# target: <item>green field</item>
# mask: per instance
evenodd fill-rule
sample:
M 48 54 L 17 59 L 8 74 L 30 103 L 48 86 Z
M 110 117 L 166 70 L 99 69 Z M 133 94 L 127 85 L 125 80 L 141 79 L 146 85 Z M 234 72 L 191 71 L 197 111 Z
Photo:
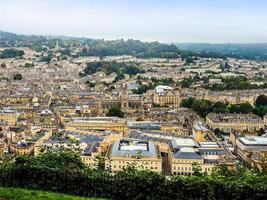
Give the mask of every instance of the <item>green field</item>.
M 21 189 L 9 188 L 0 188 L 0 200 L 100 200 L 102 199 L 94 198 L 86 198 L 74 196 L 71 196 L 62 194 L 47 192 L 32 190 Z

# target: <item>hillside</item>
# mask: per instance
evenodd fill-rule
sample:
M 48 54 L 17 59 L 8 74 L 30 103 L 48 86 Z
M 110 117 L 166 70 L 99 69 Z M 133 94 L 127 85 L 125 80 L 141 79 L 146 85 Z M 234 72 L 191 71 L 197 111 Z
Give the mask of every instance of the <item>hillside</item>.
M 152 57 L 173 58 L 178 58 L 180 55 L 180 50 L 174 45 L 164 44 L 157 42 L 144 42 L 137 40 L 131 40 L 133 39 L 125 40 L 121 39 L 117 40 L 107 40 L 99 39 L 79 38 L 72 37 L 54 36 L 49 36 L 49 37 L 30 35 L 21 35 L 0 31 L 0 47 L 19 47 L 23 46 L 31 48 L 38 51 L 42 51 L 43 46 L 51 48 L 55 47 L 57 43 L 68 51 L 68 48 L 73 46 L 80 47 L 82 46 L 82 49 L 78 56 L 105 56 L 128 55 L 132 55 L 137 57 L 148 58 Z
M 182 50 L 183 51 L 189 51 L 194 53 L 202 57 L 220 57 L 224 58 L 228 57 L 242 59 L 247 59 L 265 61 L 267 60 L 267 43 L 245 44 L 235 44 L 231 43 L 227 44 L 222 44 L 202 43 L 181 43 L 177 44 L 178 48 Z
M 231 44 L 193 43 L 187 43 L 167 44 L 156 42 L 143 42 L 139 40 L 128 39 L 128 40 L 121 39 L 115 40 L 109 40 L 85 38 L 61 36 L 51 36 L 29 35 L 20 35 L 18 34 L 0 31 L 0 47 L 29 47 L 37 51 L 43 51 L 44 47 L 53 48 L 55 47 L 57 43 L 64 48 L 64 54 L 69 55 L 69 48 L 74 46 L 82 48 L 81 49 L 77 56 L 107 56 L 130 55 L 142 58 L 151 58 L 155 57 L 166 58 L 180 58 L 178 57 L 186 58 L 194 56 L 209 58 L 222 58 L 224 59 L 228 57 L 232 58 L 256 60 L 263 61 L 267 60 L 267 43 L 251 44 Z

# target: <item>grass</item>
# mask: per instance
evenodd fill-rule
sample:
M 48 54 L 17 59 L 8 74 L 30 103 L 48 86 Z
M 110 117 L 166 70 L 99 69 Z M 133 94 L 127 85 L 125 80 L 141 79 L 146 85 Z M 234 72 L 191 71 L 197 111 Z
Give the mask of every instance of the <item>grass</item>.
M 34 190 L 21 189 L 11 188 L 1 188 L 0 186 L 0 200 L 100 200 L 102 199 L 94 198 L 85 198 L 76 196 L 72 196 L 56 193 L 46 192 Z

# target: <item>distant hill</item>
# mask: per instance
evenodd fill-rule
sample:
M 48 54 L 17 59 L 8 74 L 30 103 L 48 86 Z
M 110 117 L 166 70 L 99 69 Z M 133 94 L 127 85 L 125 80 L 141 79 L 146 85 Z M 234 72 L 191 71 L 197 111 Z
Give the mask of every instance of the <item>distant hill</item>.
M 67 48 L 71 46 L 82 46 L 83 48 L 78 56 L 102 56 L 125 55 L 132 55 L 138 57 L 148 58 L 151 57 L 172 58 L 176 58 L 180 57 L 180 50 L 174 45 L 164 44 L 157 42 L 144 42 L 137 40 L 131 40 L 133 39 L 125 40 L 122 39 L 118 40 L 106 40 L 98 39 L 80 38 L 60 36 L 51 36 L 43 37 L 45 36 L 25 35 L 19 35 L 12 33 L 0 32 L 0 47 L 9 47 L 26 46 L 42 52 L 42 46 L 45 46 L 53 48 L 58 42 L 62 46 Z
M 242 59 L 246 59 L 257 60 L 266 61 L 267 59 L 267 43 L 249 44 L 222 44 L 200 43 L 179 43 L 175 45 L 177 45 L 180 50 L 184 51 L 188 51 L 201 55 L 214 55 L 222 57 L 229 57 Z
M 167 44 L 156 42 L 144 42 L 137 40 L 127 39 L 129 40 L 110 40 L 96 39 L 61 36 L 51 36 L 29 35 L 20 35 L 18 34 L 0 31 L 0 47 L 20 47 L 22 46 L 29 47 L 37 51 L 44 51 L 43 45 L 49 48 L 54 48 L 57 43 L 66 49 L 65 54 L 69 54 L 67 49 L 71 46 L 78 46 L 83 48 L 77 56 L 104 56 L 127 55 L 132 55 L 137 57 L 146 58 L 156 57 L 165 58 L 177 58 L 182 57 L 183 59 L 194 56 L 212 58 L 225 58 L 229 57 L 233 58 L 257 60 L 262 61 L 267 61 L 267 43 L 259 44 L 220 44 L 198 43 L 189 43 Z
M 27 42 L 31 43 L 36 42 L 43 42 L 47 40 L 46 37 L 42 36 L 32 35 L 21 35 L 13 33 L 8 32 L 0 31 L 0 46 L 4 46 L 9 44 L 10 42 L 10 46 L 13 42 Z

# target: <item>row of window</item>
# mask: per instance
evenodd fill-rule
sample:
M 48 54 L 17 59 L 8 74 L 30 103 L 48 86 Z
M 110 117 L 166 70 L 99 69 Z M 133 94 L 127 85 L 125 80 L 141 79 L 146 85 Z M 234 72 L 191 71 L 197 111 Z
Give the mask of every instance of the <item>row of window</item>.
M 173 169 L 173 171 L 192 171 L 193 168 L 191 167 L 178 167 L 174 166 Z M 213 169 L 211 168 L 204 168 L 205 171 L 208 172 L 206 171 L 210 171 Z
M 186 161 L 188 160 L 180 160 L 178 161 L 173 162 L 176 164 L 182 163 L 186 163 L 189 164 L 196 163 L 200 164 L 202 163 L 190 160 Z
M 145 169 L 149 170 L 147 169 L 153 170 L 157 170 L 158 168 L 159 167 L 154 167 L 150 166 L 152 167 L 144 166 L 140 166 L 141 169 Z M 119 165 L 118 168 L 120 169 L 124 169 L 122 168 L 126 166 L 123 166 Z M 113 165 L 113 169 L 116 169 L 118 167 L 115 165 Z
M 118 160 L 120 161 L 113 160 L 114 163 L 120 163 L 124 164 L 124 163 L 128 164 L 131 162 L 127 161 L 122 161 Z M 140 161 L 137 163 L 148 164 L 152 164 L 150 165 L 157 164 L 156 162 L 150 162 L 144 161 L 140 162 Z

